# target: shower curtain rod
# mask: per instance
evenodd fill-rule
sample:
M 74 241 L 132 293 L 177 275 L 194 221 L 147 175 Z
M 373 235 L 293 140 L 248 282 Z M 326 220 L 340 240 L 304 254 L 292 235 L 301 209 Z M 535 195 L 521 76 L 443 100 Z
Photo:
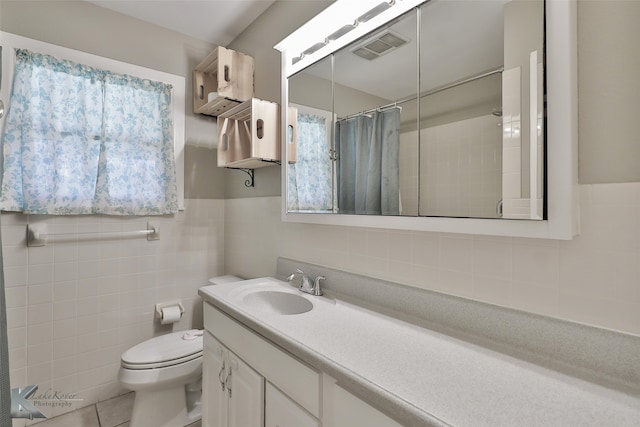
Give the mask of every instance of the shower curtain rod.
M 366 115 L 370 113 L 376 112 L 380 112 L 392 109 L 393 108 L 397 108 L 401 110 L 403 110 L 401 106 L 396 105 L 396 103 L 392 103 L 387 105 L 377 107 L 350 115 L 341 118 L 337 118 L 336 121 L 341 121 L 346 120 L 357 117 L 362 115 Z
M 487 77 L 494 74 L 502 73 L 505 68 L 501 66 L 484 72 L 461 79 L 453 82 L 449 84 L 432 89 L 421 93 L 417 96 L 410 96 L 406 98 L 396 101 L 396 103 L 402 103 L 414 100 L 435 94 L 467 83 Z
M 438 87 L 421 93 L 418 95 L 413 95 L 397 100 L 392 103 L 347 116 L 337 119 L 337 121 L 349 119 L 372 112 L 385 110 L 392 107 L 403 108 L 397 104 L 400 104 L 411 101 L 435 94 L 476 80 L 495 74 L 501 73 L 505 70 L 502 66 L 481 73 L 476 75 L 470 76 L 443 86 Z

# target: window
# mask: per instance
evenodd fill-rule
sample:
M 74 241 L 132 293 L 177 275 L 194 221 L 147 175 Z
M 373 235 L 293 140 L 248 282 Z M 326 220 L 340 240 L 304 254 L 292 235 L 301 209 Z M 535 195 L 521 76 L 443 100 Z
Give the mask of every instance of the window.
M 7 44 L 42 51 L 48 51 L 56 57 L 25 50 L 16 50 L 14 94 L 4 125 L 3 137 L 5 170 L 2 186 L 2 209 L 32 213 L 63 214 L 98 213 L 120 215 L 147 215 L 171 213 L 183 207 L 182 175 L 183 169 L 181 152 L 184 144 L 184 78 L 53 46 L 3 33 L 3 74 L 6 87 L 14 67 L 6 67 L 8 52 L 13 56 L 14 49 Z M 78 62 L 56 59 L 69 57 Z M 8 98 L 3 87 L 3 98 Z M 19 191 L 25 196 L 15 196 Z
M 332 211 L 334 198 L 333 183 L 333 163 L 331 153 L 331 134 L 332 118 L 329 112 L 305 106 L 292 104 L 298 109 L 297 121 L 298 131 L 298 154 L 297 163 L 289 164 L 288 179 L 288 210 L 297 212 L 314 211 Z

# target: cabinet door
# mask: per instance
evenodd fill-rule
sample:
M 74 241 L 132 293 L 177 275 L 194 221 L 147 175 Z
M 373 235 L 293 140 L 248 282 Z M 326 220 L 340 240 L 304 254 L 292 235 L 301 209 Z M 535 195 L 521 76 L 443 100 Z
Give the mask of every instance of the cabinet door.
M 255 371 L 231 352 L 229 352 L 229 358 L 230 364 L 229 369 L 230 381 L 228 381 L 229 393 L 229 427 L 262 427 L 264 422 L 264 378 Z
M 269 383 L 266 384 L 265 422 L 265 427 L 319 427 L 319 421 L 309 414 Z
M 208 333 L 204 334 L 203 369 L 202 423 L 204 427 L 227 427 L 227 409 L 228 395 L 225 385 L 223 389 L 228 363 L 224 347 Z

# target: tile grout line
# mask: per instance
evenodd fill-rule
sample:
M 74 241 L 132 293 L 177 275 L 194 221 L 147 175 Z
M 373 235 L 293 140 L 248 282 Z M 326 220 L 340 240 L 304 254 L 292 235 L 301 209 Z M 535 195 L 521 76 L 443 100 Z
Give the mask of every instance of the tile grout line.
M 97 404 L 93 404 L 92 406 L 93 406 L 96 416 L 96 418 L 98 422 L 98 427 L 102 427 L 102 422 L 100 418 L 100 414 L 98 410 Z

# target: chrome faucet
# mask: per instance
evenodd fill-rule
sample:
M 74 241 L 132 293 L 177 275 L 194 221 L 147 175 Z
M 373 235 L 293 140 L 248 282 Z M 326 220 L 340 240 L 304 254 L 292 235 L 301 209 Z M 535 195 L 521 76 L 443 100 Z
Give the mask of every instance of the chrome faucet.
M 294 285 L 292 282 L 299 276 L 300 283 L 298 287 L 300 291 L 316 296 L 324 295 L 321 288 L 320 281 L 327 279 L 323 276 L 318 276 L 312 281 L 301 269 L 297 269 L 296 273 L 292 273 L 292 274 L 288 276 L 287 280 L 290 284 Z

